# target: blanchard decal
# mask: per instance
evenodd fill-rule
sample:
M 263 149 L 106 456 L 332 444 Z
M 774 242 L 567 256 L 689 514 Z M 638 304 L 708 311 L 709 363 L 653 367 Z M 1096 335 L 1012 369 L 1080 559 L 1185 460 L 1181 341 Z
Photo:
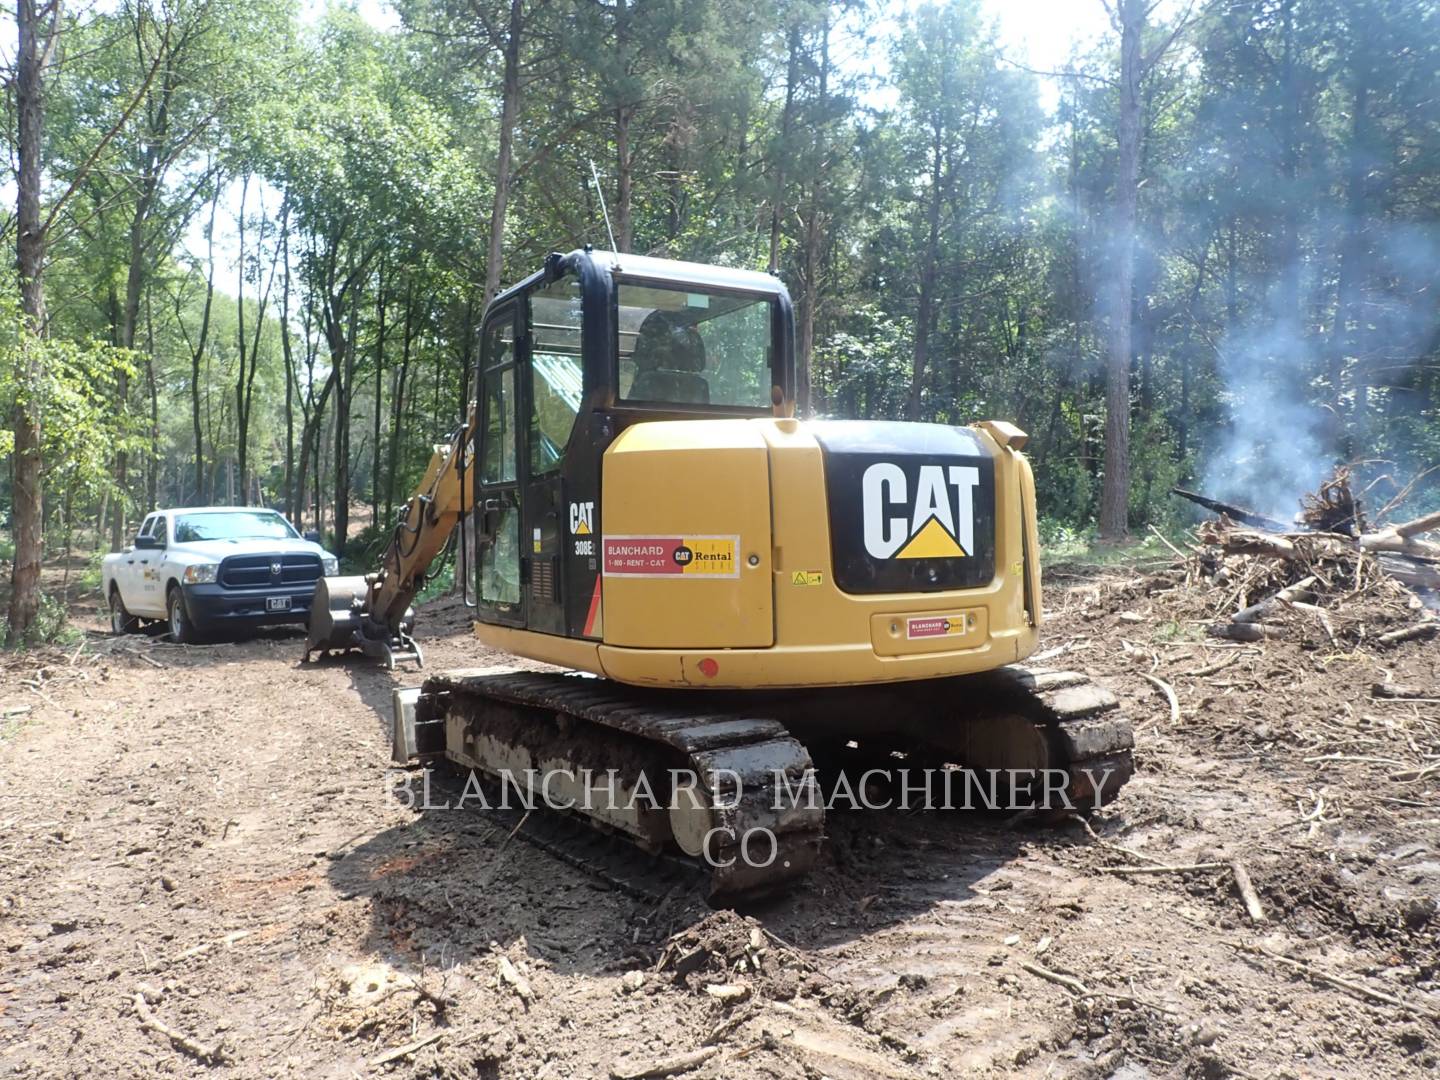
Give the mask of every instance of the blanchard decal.
M 864 546 L 870 557 L 881 560 L 902 559 L 966 558 L 975 554 L 974 525 L 974 492 L 981 476 L 976 466 L 925 464 L 914 470 L 915 481 L 912 486 L 905 470 L 894 462 L 873 462 L 863 473 L 862 486 Z
M 739 536 L 653 536 L 607 536 L 603 538 L 603 575 L 608 576 L 731 579 L 738 577 Z
M 907 638 L 911 640 L 964 634 L 968 628 L 966 617 L 962 615 L 914 617 L 907 619 Z

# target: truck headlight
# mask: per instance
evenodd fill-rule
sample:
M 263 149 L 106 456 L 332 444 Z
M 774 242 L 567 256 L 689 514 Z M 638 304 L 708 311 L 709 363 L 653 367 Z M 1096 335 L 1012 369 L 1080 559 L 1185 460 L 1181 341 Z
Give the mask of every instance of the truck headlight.
M 218 569 L 218 564 L 211 563 L 207 564 L 195 564 L 187 567 L 183 575 L 185 583 L 192 584 L 210 583 L 215 581 Z
M 327 555 L 322 557 L 322 562 L 323 572 L 325 576 L 334 576 L 338 575 L 338 558 Z

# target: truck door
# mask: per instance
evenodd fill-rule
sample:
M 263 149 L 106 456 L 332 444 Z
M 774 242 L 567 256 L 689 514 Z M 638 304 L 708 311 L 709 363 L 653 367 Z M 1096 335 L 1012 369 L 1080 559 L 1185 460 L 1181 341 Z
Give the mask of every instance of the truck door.
M 527 420 L 521 464 L 523 492 L 521 548 L 526 592 L 526 624 L 529 629 L 548 634 L 565 635 L 565 568 L 571 549 L 594 548 L 593 502 L 567 505 L 562 485 L 561 470 L 583 395 L 581 286 L 576 275 L 568 274 L 529 293 L 524 300 L 525 330 L 521 343 L 523 404 Z
M 480 440 L 475 509 L 477 528 L 477 615 L 486 622 L 523 626 L 525 621 L 521 555 L 521 495 L 517 468 L 519 447 L 517 418 L 520 414 L 517 387 L 517 304 L 512 301 L 490 312 L 482 334 L 480 365 Z
M 140 537 L 148 537 L 156 516 L 150 515 L 143 520 L 130 547 L 124 552 L 123 559 L 117 569 L 117 577 L 122 599 L 131 614 L 149 614 L 146 595 L 143 590 L 144 572 L 148 567 L 154 552 L 137 546 Z

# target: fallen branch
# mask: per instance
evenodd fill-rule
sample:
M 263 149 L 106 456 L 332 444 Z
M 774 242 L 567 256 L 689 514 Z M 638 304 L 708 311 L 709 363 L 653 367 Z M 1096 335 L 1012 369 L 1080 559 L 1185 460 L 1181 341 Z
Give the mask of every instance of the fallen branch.
M 165 1037 L 178 1049 L 207 1064 L 216 1064 L 224 1060 L 220 1046 L 200 1042 L 170 1026 L 154 1016 L 150 1010 L 143 993 L 137 991 L 132 998 L 133 1006 L 143 1028 L 157 1033 Z
M 1245 864 L 1236 858 L 1230 864 L 1236 887 L 1245 906 L 1247 914 L 1253 924 L 1259 925 L 1268 921 Z
M 1308 978 L 1346 990 L 1368 1000 L 1389 1005 L 1424 1015 L 1440 1017 L 1440 1012 L 1402 999 L 1352 980 L 1326 972 L 1307 963 L 1290 958 L 1256 945 L 1237 945 L 1238 949 L 1263 956 L 1302 973 Z
M 1241 652 L 1235 652 L 1215 663 L 1196 669 L 1189 670 L 1177 673 L 1179 677 L 1202 677 L 1215 674 L 1238 662 L 1241 657 Z
M 1080 980 L 1071 976 L 1051 970 L 1029 960 L 1020 960 L 1019 966 L 1031 974 L 1060 986 L 1081 997 L 1097 997 L 1144 1007 L 1172 1016 L 1176 1011 L 1168 1006 L 1157 1004 L 1135 996 L 1104 991 L 1093 990 Z
M 1310 575 L 1280 590 L 1271 596 L 1237 612 L 1231 616 L 1231 621 L 1237 623 L 1250 623 L 1259 622 L 1287 602 L 1314 600 L 1315 594 L 1309 590 L 1317 581 L 1316 575 Z
M 1167 873 L 1182 873 L 1219 870 L 1226 869 L 1228 864 L 1216 862 L 1167 865 L 1163 864 L 1136 866 L 1114 867 L 1101 867 L 1102 872 L 1123 875 L 1156 874 Z
M 654 1080 L 689 1071 L 700 1066 L 720 1052 L 716 1046 L 708 1046 L 642 1066 L 613 1066 L 610 1071 L 611 1080 Z
M 444 1031 L 436 1031 L 425 1037 L 392 1049 L 372 1060 L 371 1065 L 377 1067 L 407 1057 L 436 1042 L 443 1037 Z
M 1269 639 L 1280 639 L 1286 636 L 1285 631 L 1279 628 L 1263 626 L 1255 623 L 1226 623 L 1224 624 L 1213 624 L 1207 628 L 1207 633 L 1211 636 L 1223 639 L 1245 642 L 1254 642 Z
M 1379 698 L 1402 699 L 1427 699 L 1440 696 L 1440 688 L 1427 688 L 1395 683 L 1374 683 L 1371 688 L 1372 697 Z
M 1376 639 L 1378 643 L 1389 645 L 1430 637 L 1440 629 L 1440 620 L 1430 619 L 1407 627 L 1387 632 L 1380 635 Z
M 1208 509 L 1253 526 L 1275 532 L 1283 532 L 1291 527 L 1273 518 L 1178 487 L 1173 487 L 1170 492 Z
M 1178 723 L 1182 717 L 1178 698 L 1175 691 L 1171 685 L 1158 677 L 1142 672 L 1143 677 L 1163 693 L 1169 703 L 1170 717 L 1172 723 Z

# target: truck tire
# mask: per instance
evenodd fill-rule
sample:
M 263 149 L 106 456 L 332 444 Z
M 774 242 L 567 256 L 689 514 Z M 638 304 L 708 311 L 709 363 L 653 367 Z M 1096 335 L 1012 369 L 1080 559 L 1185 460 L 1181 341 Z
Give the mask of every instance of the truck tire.
M 121 597 L 118 586 L 112 584 L 108 598 L 111 632 L 118 636 L 135 632 L 139 627 L 139 619 L 128 612 Z
M 172 585 L 167 594 L 167 610 L 169 633 L 172 641 L 181 644 L 199 643 L 203 636 L 201 629 L 193 621 L 188 610 L 182 590 L 178 586 Z

